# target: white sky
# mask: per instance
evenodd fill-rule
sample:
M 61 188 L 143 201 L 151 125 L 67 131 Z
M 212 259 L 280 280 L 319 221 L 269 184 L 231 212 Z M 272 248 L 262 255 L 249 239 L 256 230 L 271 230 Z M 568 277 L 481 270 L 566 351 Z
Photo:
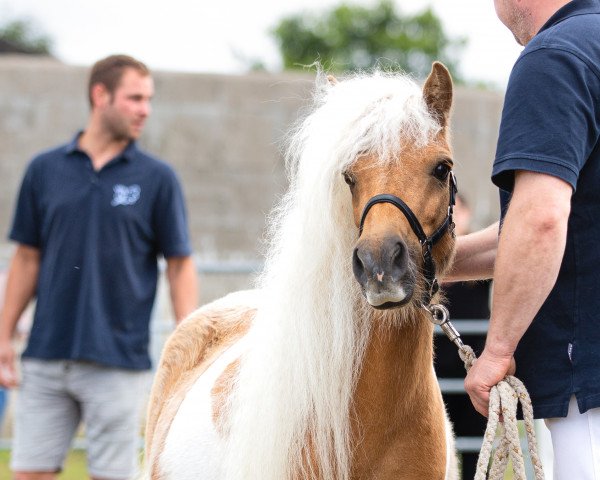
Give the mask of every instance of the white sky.
M 90 65 L 98 59 L 113 53 L 125 53 L 138 57 L 152 69 L 220 73 L 241 73 L 245 65 L 239 58 L 260 58 L 269 68 L 276 69 L 281 65 L 276 46 L 268 32 L 282 16 L 303 11 L 321 11 L 325 8 L 339 4 L 341 0 L 0 0 L 0 24 L 18 18 L 29 18 L 54 40 L 55 53 L 59 59 L 69 64 Z M 491 82 L 501 88 L 505 87 L 511 67 L 521 50 L 510 33 L 496 18 L 492 0 L 394 0 L 401 13 L 413 13 L 431 5 L 451 37 L 467 36 L 468 44 L 463 53 L 460 69 L 467 80 Z M 348 3 L 372 5 L 375 0 L 347 0 Z

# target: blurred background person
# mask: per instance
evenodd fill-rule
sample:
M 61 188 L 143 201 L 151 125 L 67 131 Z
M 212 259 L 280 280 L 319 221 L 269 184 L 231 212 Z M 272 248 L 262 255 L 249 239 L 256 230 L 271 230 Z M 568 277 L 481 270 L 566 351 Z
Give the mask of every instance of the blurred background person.
M 91 70 L 88 89 L 91 110 L 87 126 L 68 143 L 39 154 L 28 166 L 20 191 L 9 239 L 18 243 L 9 268 L 4 304 L 0 313 L 0 386 L 18 387 L 11 464 L 15 480 L 53 480 L 60 471 L 80 421 L 85 424 L 89 473 L 92 479 L 126 480 L 136 473 L 140 430 L 140 410 L 146 392 L 150 359 L 148 352 L 150 316 L 156 291 L 159 255 L 165 256 L 174 314 L 178 321 L 192 311 L 198 304 L 196 269 L 192 258 L 182 189 L 170 166 L 140 150 L 136 144 L 150 113 L 150 102 L 154 92 L 153 80 L 146 65 L 126 55 L 113 55 L 97 62 Z M 16 354 L 12 343 L 18 318 L 35 296 L 37 301 L 32 327 L 21 361 L 21 382 L 15 364 Z

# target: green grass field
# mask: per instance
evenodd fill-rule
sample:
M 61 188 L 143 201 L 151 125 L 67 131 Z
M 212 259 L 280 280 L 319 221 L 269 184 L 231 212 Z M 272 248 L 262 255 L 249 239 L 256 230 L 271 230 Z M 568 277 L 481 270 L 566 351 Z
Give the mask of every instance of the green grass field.
M 87 474 L 85 455 L 85 452 L 81 450 L 72 450 L 67 459 L 64 471 L 59 477 L 60 480 L 86 480 L 89 478 Z M 6 450 L 2 450 L 0 453 L 0 479 L 6 480 L 10 479 L 9 462 L 10 452 Z

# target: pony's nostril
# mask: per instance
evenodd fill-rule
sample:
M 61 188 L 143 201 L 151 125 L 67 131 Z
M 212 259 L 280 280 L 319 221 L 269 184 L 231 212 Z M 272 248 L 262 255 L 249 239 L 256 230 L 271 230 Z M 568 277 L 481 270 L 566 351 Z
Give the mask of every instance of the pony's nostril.
M 354 274 L 358 281 L 362 284 L 366 279 L 365 267 L 363 262 L 360 257 L 358 248 L 355 248 L 353 254 L 353 270 Z
M 402 272 L 406 269 L 407 263 L 406 246 L 401 242 L 397 242 L 394 247 L 394 249 L 392 252 L 391 261 L 393 269 L 398 270 Z

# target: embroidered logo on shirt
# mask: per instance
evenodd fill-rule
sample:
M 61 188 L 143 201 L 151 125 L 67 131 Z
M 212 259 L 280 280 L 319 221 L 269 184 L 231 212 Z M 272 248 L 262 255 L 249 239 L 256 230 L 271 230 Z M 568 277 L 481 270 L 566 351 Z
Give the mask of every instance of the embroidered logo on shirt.
M 113 185 L 113 198 L 111 202 L 111 206 L 128 205 L 132 205 L 136 203 L 140 197 L 141 190 L 140 186 L 136 184 L 128 186 L 120 184 Z

